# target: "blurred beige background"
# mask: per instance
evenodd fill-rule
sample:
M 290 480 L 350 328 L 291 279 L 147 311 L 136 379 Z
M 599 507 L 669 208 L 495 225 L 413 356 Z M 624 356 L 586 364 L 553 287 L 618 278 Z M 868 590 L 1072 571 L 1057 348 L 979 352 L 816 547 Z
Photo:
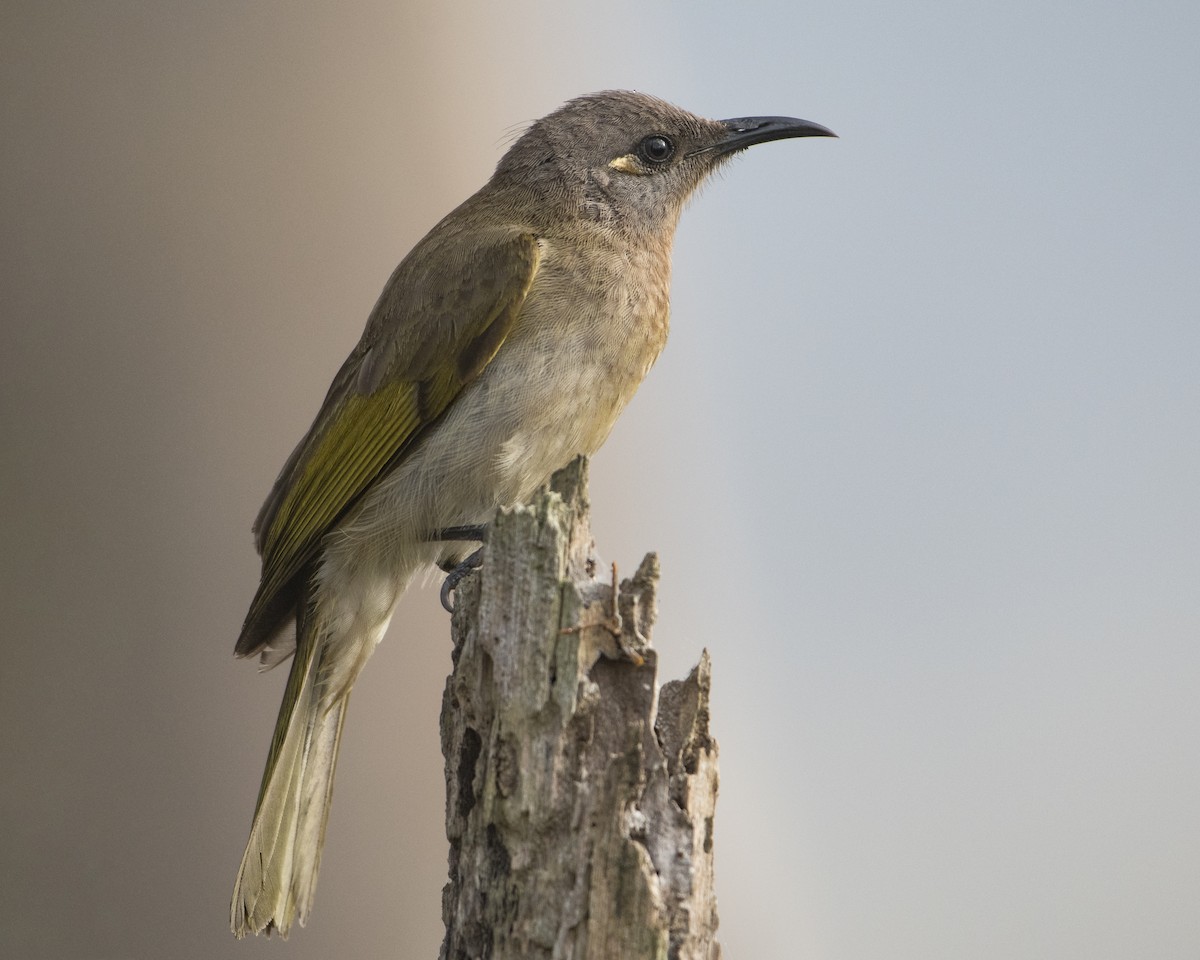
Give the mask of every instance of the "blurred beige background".
M 11 2 L 0 13 L 0 492 L 5 659 L 0 667 L 0 956 L 13 958 L 434 957 L 445 856 L 437 714 L 449 657 L 446 623 L 432 590 L 409 596 L 359 685 L 349 717 L 314 920 L 286 944 L 232 941 L 226 908 L 285 674 L 260 675 L 230 652 L 258 575 L 248 525 L 396 262 L 433 223 L 485 180 L 512 133 L 574 94 L 615 86 L 642 88 L 709 115 L 795 114 L 831 125 L 844 139 L 767 145 L 738 162 L 688 210 L 677 244 L 673 342 L 592 470 L 599 550 L 631 569 L 647 548 L 661 551 L 665 571 L 658 641 L 668 677 L 682 675 L 707 645 L 714 657 L 723 785 L 716 832 L 723 940 L 729 957 L 1195 957 L 1200 934 L 1198 741 L 1200 325 L 1196 8 L 1162 1 L 1133 11 L 1081 3 L 788 5 L 572 4 Z

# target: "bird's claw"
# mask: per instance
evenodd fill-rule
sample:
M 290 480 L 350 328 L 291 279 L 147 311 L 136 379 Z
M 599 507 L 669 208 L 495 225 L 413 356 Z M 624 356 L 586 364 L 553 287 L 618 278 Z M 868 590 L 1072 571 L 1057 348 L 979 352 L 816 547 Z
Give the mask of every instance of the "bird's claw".
M 451 599 L 451 595 L 464 578 L 482 565 L 482 547 L 460 562 L 450 570 L 441 587 L 439 596 L 441 604 L 448 613 L 454 613 L 454 605 Z

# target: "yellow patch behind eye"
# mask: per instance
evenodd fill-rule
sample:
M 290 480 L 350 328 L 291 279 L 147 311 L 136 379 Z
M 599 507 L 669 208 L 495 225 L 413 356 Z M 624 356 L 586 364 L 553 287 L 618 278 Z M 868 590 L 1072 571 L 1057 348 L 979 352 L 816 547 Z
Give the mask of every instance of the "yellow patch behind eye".
M 642 166 L 638 161 L 634 154 L 626 154 L 610 161 L 608 165 L 611 169 L 630 174 L 642 174 L 646 172 Z

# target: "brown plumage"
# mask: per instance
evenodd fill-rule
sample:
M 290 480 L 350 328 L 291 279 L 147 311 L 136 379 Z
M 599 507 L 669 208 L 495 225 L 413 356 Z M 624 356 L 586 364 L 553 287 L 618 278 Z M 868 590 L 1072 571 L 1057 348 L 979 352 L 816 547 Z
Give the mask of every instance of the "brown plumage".
M 235 651 L 273 664 L 295 654 L 232 902 L 231 923 L 235 935 L 277 930 L 282 936 L 311 909 L 338 745 L 351 686 L 388 625 L 396 600 L 417 572 L 455 557 L 462 546 L 429 541 L 436 529 L 485 522 L 499 505 L 523 501 L 574 456 L 596 451 L 666 343 L 671 244 L 682 205 L 698 185 L 733 152 L 769 139 L 833 135 L 818 125 L 785 117 L 709 121 L 646 95 L 617 91 L 582 97 L 535 123 L 507 152 L 489 183 L 436 226 L 398 265 L 373 310 L 361 340 L 339 371 L 311 428 L 286 463 L 254 524 L 263 573 Z

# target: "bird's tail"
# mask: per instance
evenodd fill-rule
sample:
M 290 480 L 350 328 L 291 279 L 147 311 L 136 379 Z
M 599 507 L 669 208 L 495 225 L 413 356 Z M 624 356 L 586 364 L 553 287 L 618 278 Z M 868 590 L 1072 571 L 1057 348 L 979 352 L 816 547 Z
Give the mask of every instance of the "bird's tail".
M 331 798 L 338 747 L 349 695 L 349 687 L 332 701 L 322 693 L 318 636 L 313 633 L 315 617 L 301 615 L 297 624 L 297 646 L 266 765 L 250 835 L 235 884 L 231 907 L 231 930 L 239 938 L 251 933 L 275 931 L 286 938 L 294 921 L 304 924 L 312 904 Z

